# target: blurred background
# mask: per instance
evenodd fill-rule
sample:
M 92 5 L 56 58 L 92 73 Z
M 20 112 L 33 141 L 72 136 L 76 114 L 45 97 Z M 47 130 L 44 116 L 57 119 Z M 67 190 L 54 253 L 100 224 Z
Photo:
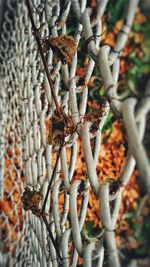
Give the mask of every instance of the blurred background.
M 116 233 L 116 241 L 122 257 L 127 256 L 124 260 L 127 261 L 124 266 L 131 260 L 131 266 L 146 267 L 150 267 L 150 197 L 143 192 L 140 185 L 139 171 L 135 170 L 123 194 L 123 200 L 120 212 Z M 132 96 L 140 98 L 142 95 L 150 78 L 150 0 L 141 0 L 135 18 L 132 30 L 127 43 L 121 57 L 120 65 L 119 90 L 120 94 L 126 97 Z M 102 147 L 102 153 L 100 157 L 100 162 L 97 168 L 97 171 L 103 181 L 107 176 L 114 178 L 119 176 L 122 165 L 126 157 L 127 147 L 127 143 L 123 126 L 121 120 L 116 120 L 111 112 L 103 128 Z M 102 42 L 114 46 L 116 36 L 122 25 L 122 17 L 124 6 L 124 0 L 118 0 L 114 1 L 109 1 L 108 7 L 103 19 L 103 29 Z M 95 70 L 90 80 L 89 85 L 90 86 L 88 105 L 88 111 L 99 110 L 100 105 L 103 101 L 104 93 L 104 89 L 99 78 L 98 74 Z M 91 191 L 89 201 L 87 218 L 84 226 L 90 237 L 99 232 L 99 227 L 101 227 L 101 223 L 99 220 L 99 204 Z M 79 61 L 76 74 L 83 80 L 86 68 L 88 61 L 84 42 L 81 42 L 79 49 Z M 82 149 L 80 149 L 74 180 L 79 176 L 84 180 L 85 170 L 83 154 Z M 10 216 L 11 204 L 11 198 L 4 203 L 1 199 L 0 203 L 1 213 L 4 213 L 9 219 L 11 229 L 16 220 Z M 144 142 L 148 155 L 150 155 L 150 113 L 147 122 L 147 128 Z M 2 26 L 6 9 L 6 0 L 0 0 L 0 33 L 2 30 Z M 13 185 L 9 178 L 4 180 L 2 186 L 6 192 L 11 192 Z M 92 7 L 94 16 L 94 10 L 97 4 L 97 0 L 88 0 L 89 7 Z M 70 14 L 70 28 L 67 29 L 69 34 L 74 30 L 73 26 L 73 22 Z M 2 253 L 7 253 L 9 249 L 9 245 L 3 246 L 1 242 Z M 3 242 L 5 235 L 9 234 L 4 227 L 1 238 Z M 17 228 L 12 234 L 12 241 L 17 237 Z M 5 167 L 9 169 L 9 162 L 5 158 Z M 8 149 L 6 154 L 10 155 L 11 151 Z M 79 266 L 82 266 L 82 260 L 79 260 Z M 15 195 L 17 201 L 19 196 Z M 4 225 L 1 219 L 0 224 Z M 64 200 L 60 198 L 60 202 Z

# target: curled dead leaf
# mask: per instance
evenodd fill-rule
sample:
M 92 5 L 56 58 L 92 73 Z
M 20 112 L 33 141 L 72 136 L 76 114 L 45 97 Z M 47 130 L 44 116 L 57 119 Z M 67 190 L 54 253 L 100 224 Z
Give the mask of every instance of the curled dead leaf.
M 60 36 L 52 38 L 51 38 L 44 40 L 43 45 L 43 52 L 45 52 L 45 53 L 51 48 L 54 54 L 54 58 L 55 62 L 58 62 L 59 60 L 64 64 L 70 64 L 76 52 L 76 42 L 74 38 L 70 36 L 64 35 L 60 35 Z
M 39 203 L 43 198 L 42 194 L 38 191 L 37 193 L 37 191 L 33 189 L 34 190 L 30 190 L 30 188 L 28 187 L 26 187 L 24 192 L 23 193 L 23 197 L 22 195 L 21 200 L 23 204 L 23 206 L 25 211 L 31 210 L 35 216 L 36 215 L 37 217 L 41 216 L 41 210 L 39 208 Z
M 65 141 L 65 137 L 73 133 L 75 129 L 73 121 L 71 116 L 66 114 L 63 107 L 60 107 L 61 113 L 61 117 L 57 110 L 55 110 L 53 115 L 50 121 L 49 129 L 48 142 L 50 144 L 55 145 L 59 145 Z

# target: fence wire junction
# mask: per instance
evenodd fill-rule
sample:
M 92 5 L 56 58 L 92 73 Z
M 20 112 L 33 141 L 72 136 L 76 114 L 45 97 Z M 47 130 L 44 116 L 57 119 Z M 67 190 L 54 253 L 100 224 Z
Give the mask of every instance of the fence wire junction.
M 150 164 L 142 142 L 144 136 L 146 123 L 146 116 L 150 108 L 149 97 L 138 98 L 130 97 L 126 94 L 118 95 L 118 81 L 120 65 L 120 56 L 125 46 L 131 29 L 138 4 L 138 0 L 126 1 L 122 27 L 117 34 L 114 48 L 101 42 L 103 31 L 103 18 L 110 0 L 98 1 L 93 13 L 87 1 L 69 0 L 65 1 L 53 0 L 16 1 L 8 0 L 1 36 L 1 64 L 0 68 L 1 78 L 0 103 L 0 185 L 1 206 L 3 203 L 3 211 L 0 216 L 1 234 L 1 263 L 5 266 L 55 266 L 76 266 L 80 257 L 86 267 L 95 266 L 100 267 L 105 266 L 120 267 L 121 263 L 115 240 L 115 231 L 122 199 L 122 193 L 129 180 L 136 164 L 146 193 L 150 194 Z M 118 185 L 115 194 L 111 194 L 110 187 L 112 180 L 109 176 L 104 182 L 99 179 L 96 169 L 101 151 L 102 130 L 111 109 L 114 116 L 122 119 L 127 132 L 128 148 L 127 157 L 118 180 Z M 99 202 L 99 216 L 102 226 L 98 235 L 91 238 L 83 230 L 86 218 L 90 191 L 92 191 Z M 87 104 L 89 97 L 89 82 L 94 70 L 97 70 L 99 74 L 98 78 L 105 88 L 105 97 L 100 110 L 93 113 L 87 112 Z M 76 73 L 81 54 L 80 47 L 81 42 L 85 42 L 88 59 L 84 79 L 80 79 Z M 74 179 L 79 148 L 79 139 L 81 143 L 86 168 L 84 182 L 80 177 Z M 150 82 L 142 94 L 150 95 Z M 44 61 L 42 62 L 38 41 L 43 50 Z M 58 198 L 63 194 L 63 202 Z

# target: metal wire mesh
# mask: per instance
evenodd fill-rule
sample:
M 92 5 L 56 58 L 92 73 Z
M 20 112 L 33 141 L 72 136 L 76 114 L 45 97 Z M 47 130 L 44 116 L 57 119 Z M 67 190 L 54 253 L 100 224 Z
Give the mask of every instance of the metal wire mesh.
M 1 244 L 1 250 L 3 254 L 3 263 L 7 262 L 8 266 L 77 266 L 79 254 L 83 260 L 83 266 L 103 266 L 104 256 L 104 248 L 108 258 L 108 265 L 118 267 L 120 263 L 115 241 L 114 231 L 119 212 L 121 201 L 122 192 L 134 169 L 136 162 L 143 180 L 149 192 L 149 163 L 144 149 L 141 142 L 145 129 L 146 114 L 149 109 L 148 101 L 138 103 L 134 98 L 123 100 L 117 95 L 120 55 L 126 43 L 134 17 L 138 1 L 125 1 L 126 10 L 123 26 L 117 37 L 114 49 L 107 45 L 100 46 L 102 30 L 102 18 L 107 7 L 108 0 L 98 1 L 95 9 L 96 15 L 95 19 L 90 19 L 90 11 L 86 1 L 46 1 L 38 0 L 33 2 L 39 11 L 43 10 L 42 15 L 38 16 L 37 11 L 32 5 L 32 12 L 37 28 L 44 23 L 44 32 L 42 37 L 47 36 L 56 37 L 61 34 L 66 34 L 69 27 L 69 17 L 70 11 L 75 21 L 74 30 L 74 37 L 78 48 L 81 41 L 86 39 L 87 51 L 89 57 L 84 82 L 80 84 L 76 73 L 80 52 L 76 53 L 70 65 L 54 62 L 54 55 L 51 48 L 47 54 L 46 58 L 59 105 L 64 107 L 65 112 L 70 115 L 77 130 L 67 135 L 60 152 L 59 145 L 49 141 L 51 137 L 51 119 L 55 112 L 55 105 L 39 54 L 24 1 L 17 1 L 9 0 L 1 37 L 1 65 L 0 70 L 2 75 L 0 98 L 0 130 L 1 134 L 0 147 L 0 160 L 1 204 L 4 208 L 0 218 L 2 239 Z M 127 130 L 129 149 L 127 159 L 120 175 L 120 185 L 117 190 L 115 196 L 111 196 L 109 189 L 109 176 L 107 181 L 103 182 L 99 180 L 96 170 L 101 144 L 101 131 L 111 108 L 115 116 L 123 116 L 123 120 Z M 88 98 L 88 84 L 94 69 L 98 69 L 104 84 L 106 95 L 97 123 L 97 128 L 95 132 L 91 126 L 95 124 L 86 114 L 86 110 Z M 98 237 L 91 239 L 81 231 L 86 218 L 89 194 L 89 190 L 92 190 L 99 201 L 99 215 L 103 225 L 103 229 Z M 41 211 L 50 181 L 52 181 L 50 192 L 46 201 L 45 214 L 49 228 L 56 242 L 60 257 L 59 257 L 42 216 L 40 216 L 32 210 L 25 212 L 22 207 L 21 197 L 26 186 L 33 192 L 39 192 L 42 199 L 39 203 L 38 211 Z M 84 183 L 80 178 L 74 179 L 78 149 L 78 142 L 81 138 L 86 169 Z M 108 201 L 115 203 L 112 211 Z M 60 201 L 59 195 L 63 195 L 63 202 Z M 136 103 L 138 107 L 135 114 L 134 110 Z M 94 140 L 93 148 L 89 140 Z M 150 89 L 148 85 L 146 92 Z M 105 239 L 106 247 L 103 242 Z

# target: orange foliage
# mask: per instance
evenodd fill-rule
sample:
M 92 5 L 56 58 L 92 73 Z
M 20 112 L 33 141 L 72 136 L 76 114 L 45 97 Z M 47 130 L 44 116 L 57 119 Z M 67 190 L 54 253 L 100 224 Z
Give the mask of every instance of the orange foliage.
M 115 37 L 113 32 L 109 32 L 109 34 L 108 32 L 105 38 L 103 36 L 104 41 L 105 39 L 105 44 L 107 44 L 113 47 L 114 47 L 115 43 Z
M 16 243 L 15 245 L 16 240 L 18 240 L 18 231 L 23 228 L 22 227 L 23 222 L 22 217 L 22 213 L 21 194 L 20 179 L 24 178 L 22 173 L 21 172 L 21 176 L 18 177 L 19 173 L 18 170 L 22 170 L 24 166 L 20 166 L 20 162 L 18 161 L 18 157 L 21 153 L 21 152 L 17 145 L 17 140 L 12 138 L 8 135 L 8 142 L 11 146 L 12 147 L 8 146 L 6 150 L 4 166 L 5 167 L 4 174 L 4 178 L 3 199 L 0 200 L 0 208 L 1 218 L 0 222 L 1 232 L 1 237 L 3 241 L 3 244 L 2 249 L 3 253 L 7 253 L 10 249 L 15 256 L 16 247 Z M 15 140 L 16 144 L 13 144 Z M 9 243 L 8 240 L 8 236 L 9 238 Z M 16 202 L 16 207 L 15 205 Z
M 15 153 L 16 154 L 14 155 L 19 156 L 21 153 L 20 149 L 16 146 L 14 147 Z
M 146 21 L 146 17 L 140 12 L 138 12 L 135 17 L 134 22 L 134 24 L 141 24 L 145 22 Z
M 4 200 L 0 200 L 0 209 L 3 210 L 3 211 L 8 218 L 9 218 L 10 222 L 14 224 L 15 225 L 17 221 L 16 215 L 13 213 L 12 206 L 10 205 L 10 201 Z
M 7 147 L 6 150 L 6 152 L 10 158 L 13 156 L 13 153 L 10 147 Z
M 100 104 L 99 103 L 91 102 L 93 101 L 88 101 L 88 107 L 94 110 L 99 110 L 100 108 Z
M 11 178 L 11 176 L 7 176 L 4 180 L 4 187 L 6 192 L 11 192 L 14 185 L 14 183 Z
M 122 74 L 126 72 L 130 69 L 131 64 L 123 59 L 121 59 L 120 62 L 120 74 Z
M 5 169 L 9 170 L 11 166 L 11 163 L 9 159 L 5 158 Z
M 15 189 L 12 194 L 13 198 L 13 201 L 18 203 L 20 200 L 20 196 L 19 192 Z
M 97 6 L 97 1 L 96 0 L 92 0 L 90 5 L 92 9 L 93 8 L 96 8 Z
M 98 167 L 97 166 L 97 170 L 99 174 L 100 179 L 103 180 L 108 178 L 112 178 L 116 179 L 119 177 L 121 169 L 125 159 L 125 151 L 126 153 L 125 144 L 125 137 L 123 131 L 123 126 L 121 122 L 117 121 L 113 123 L 113 128 L 109 138 L 105 144 L 102 144 Z M 103 141 L 109 134 L 109 130 L 107 130 L 103 135 Z
M 86 68 L 85 67 L 81 67 L 77 69 L 76 74 L 78 76 L 82 77 L 82 79 L 85 75 L 85 72 Z

